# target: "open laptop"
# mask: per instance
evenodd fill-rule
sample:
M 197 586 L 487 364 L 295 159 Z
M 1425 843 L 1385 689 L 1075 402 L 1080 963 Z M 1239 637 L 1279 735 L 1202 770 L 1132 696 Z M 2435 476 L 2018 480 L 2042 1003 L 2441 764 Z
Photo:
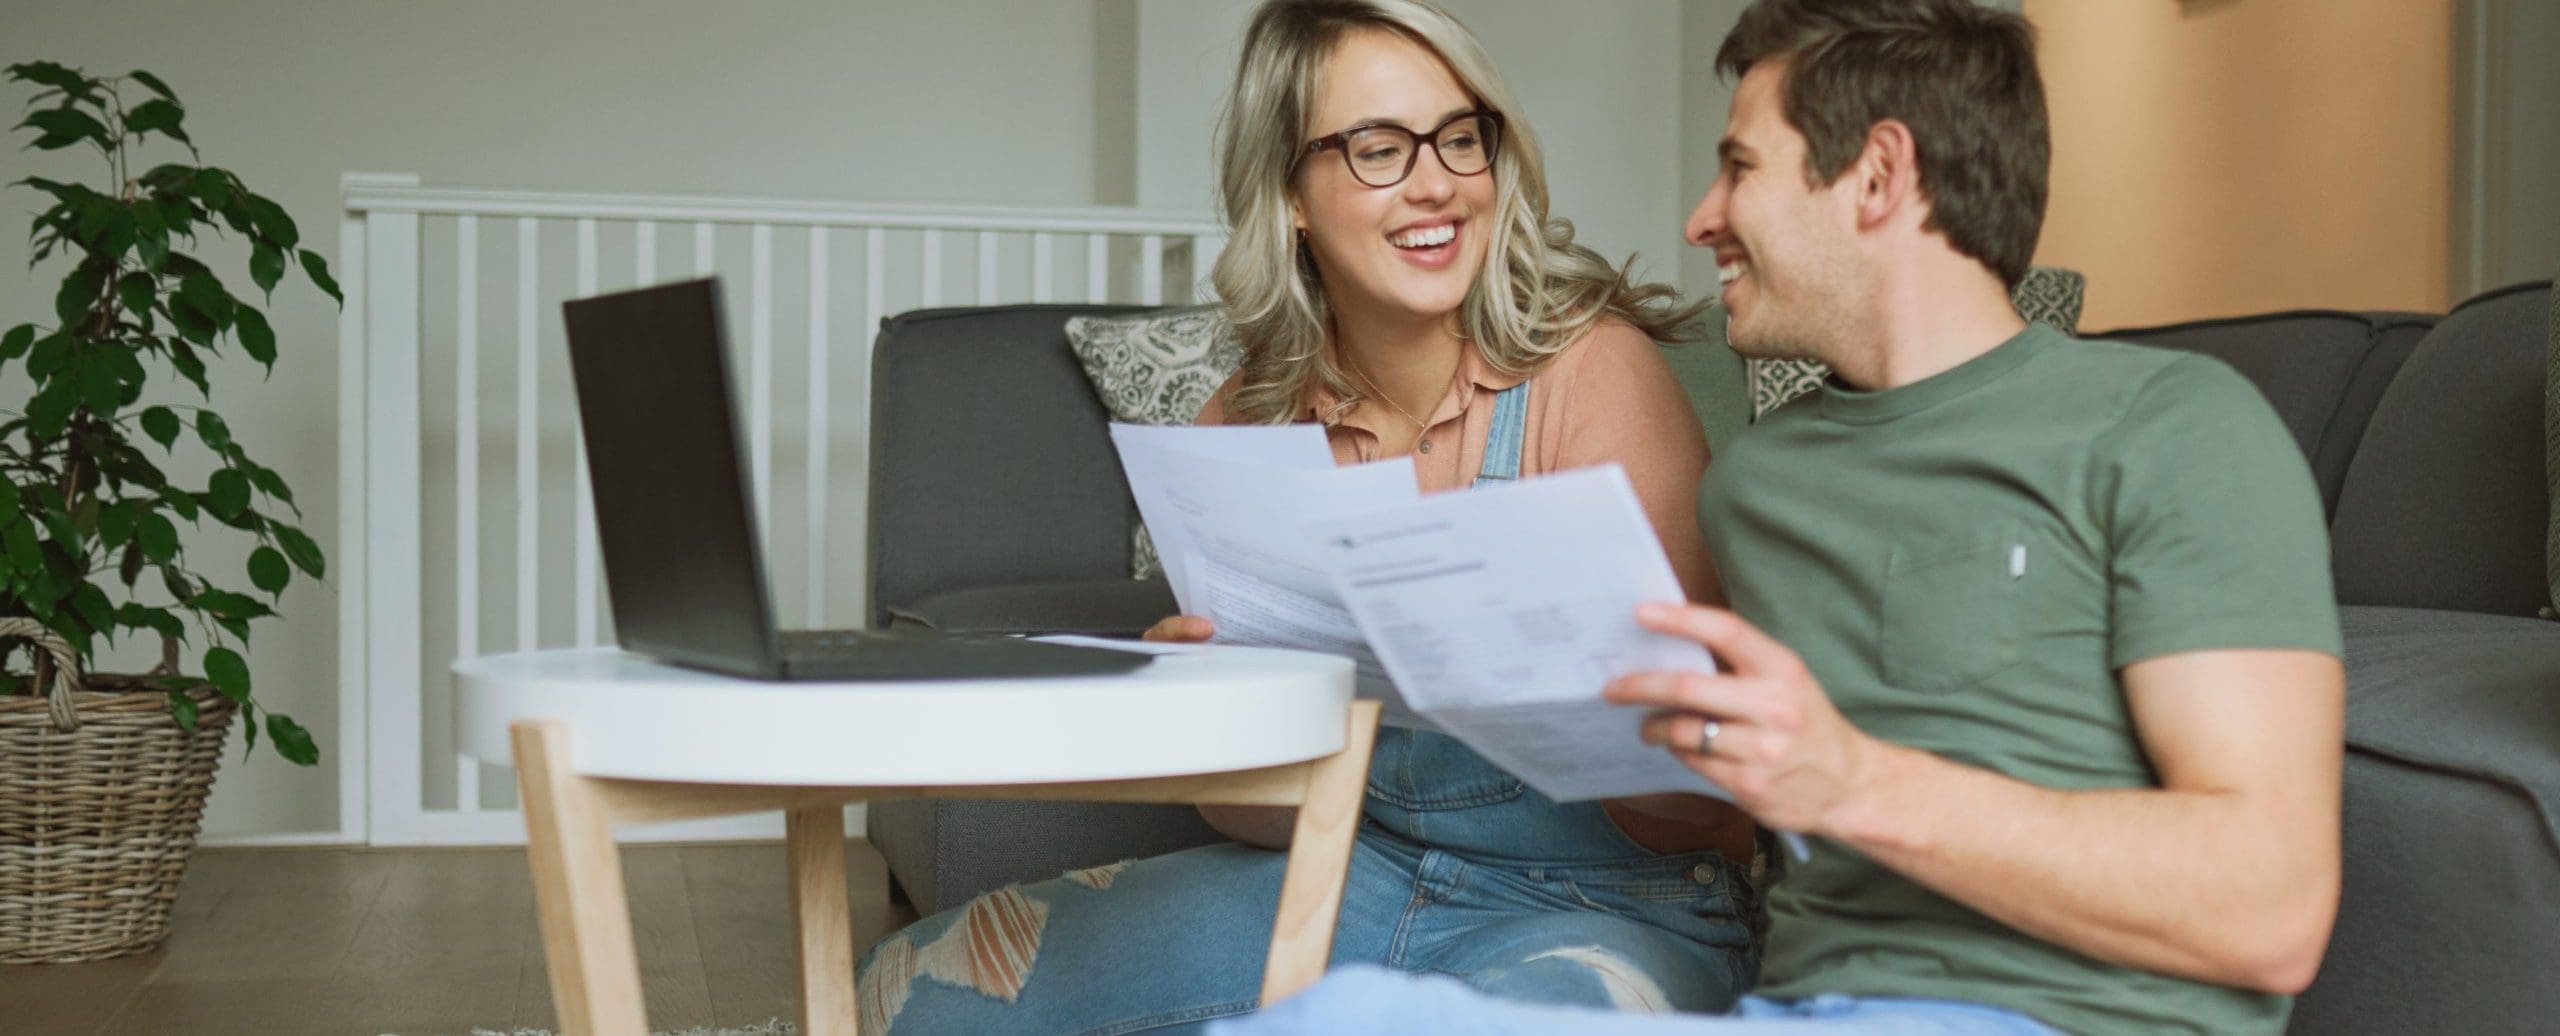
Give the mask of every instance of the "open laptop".
M 625 649 L 678 665 L 755 678 L 790 680 L 894 680 L 1100 674 L 1131 670 L 1149 662 L 1148 655 L 991 635 L 846 630 L 781 632 L 776 629 L 733 405 L 717 280 L 705 279 L 573 300 L 564 305 L 574 379 L 589 463 L 602 559 L 619 642 Z

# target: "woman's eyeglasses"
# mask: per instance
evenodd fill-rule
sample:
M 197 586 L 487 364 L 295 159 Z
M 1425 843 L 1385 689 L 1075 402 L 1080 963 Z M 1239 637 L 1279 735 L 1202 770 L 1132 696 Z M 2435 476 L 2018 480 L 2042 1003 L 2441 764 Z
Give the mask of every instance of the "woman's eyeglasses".
M 1426 143 L 1446 170 L 1456 176 L 1478 176 L 1489 169 L 1497 151 L 1504 117 L 1490 110 L 1475 110 L 1456 114 L 1424 134 L 1391 124 L 1360 127 L 1312 140 L 1300 154 L 1300 160 L 1323 150 L 1339 150 L 1355 179 L 1368 187 L 1383 188 L 1398 185 L 1410 176 Z

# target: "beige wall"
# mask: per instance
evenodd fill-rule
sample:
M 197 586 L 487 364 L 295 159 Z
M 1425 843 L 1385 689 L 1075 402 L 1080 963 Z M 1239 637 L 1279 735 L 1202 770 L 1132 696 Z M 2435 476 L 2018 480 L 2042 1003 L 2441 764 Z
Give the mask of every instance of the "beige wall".
M 2198 0 L 2133 3 L 2027 0 L 2023 9 L 2038 26 L 2054 128 L 2053 193 L 2038 261 L 2081 269 L 2091 277 L 2083 328 L 2098 329 L 2296 307 L 2439 309 L 2448 302 L 2453 0 Z

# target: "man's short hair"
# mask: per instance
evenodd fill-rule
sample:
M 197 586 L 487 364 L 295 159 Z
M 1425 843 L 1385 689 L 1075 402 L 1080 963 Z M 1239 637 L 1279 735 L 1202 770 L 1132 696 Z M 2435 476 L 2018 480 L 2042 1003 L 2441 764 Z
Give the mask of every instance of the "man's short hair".
M 2014 289 L 2032 261 L 2047 199 L 2050 146 L 2046 102 L 2034 51 L 2034 31 L 2023 17 L 1965 0 L 1760 0 L 1745 11 L 1717 54 L 1718 69 L 1737 80 L 1758 63 L 1785 62 L 1781 94 L 1785 118 L 1807 141 L 1806 175 L 1813 186 L 1829 185 L 1848 170 L 1876 122 L 1892 118 L 1907 124 L 1916 140 L 1919 188 L 1933 205 L 1927 228 L 1943 232 L 1957 251 L 1984 263 Z

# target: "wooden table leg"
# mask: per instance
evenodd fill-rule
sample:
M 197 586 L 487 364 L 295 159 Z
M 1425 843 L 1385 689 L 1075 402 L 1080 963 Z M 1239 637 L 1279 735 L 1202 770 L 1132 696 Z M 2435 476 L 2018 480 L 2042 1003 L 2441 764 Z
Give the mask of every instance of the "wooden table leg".
M 1352 702 L 1345 745 L 1339 753 L 1310 763 L 1305 798 L 1299 808 L 1262 987 L 1262 1002 L 1271 1004 L 1316 982 L 1326 968 L 1363 803 L 1379 708 L 1375 701 Z
M 587 780 L 572 771 L 568 729 L 562 722 L 526 720 L 512 724 L 511 735 L 529 841 L 528 849 L 549 978 L 559 1022 L 566 1036 L 645 1036 L 646 1025 L 627 897 L 607 811 Z
M 800 993 L 803 1007 L 802 1032 L 808 1036 L 856 1036 L 857 1022 L 842 806 L 832 804 L 789 810 L 785 816 Z

